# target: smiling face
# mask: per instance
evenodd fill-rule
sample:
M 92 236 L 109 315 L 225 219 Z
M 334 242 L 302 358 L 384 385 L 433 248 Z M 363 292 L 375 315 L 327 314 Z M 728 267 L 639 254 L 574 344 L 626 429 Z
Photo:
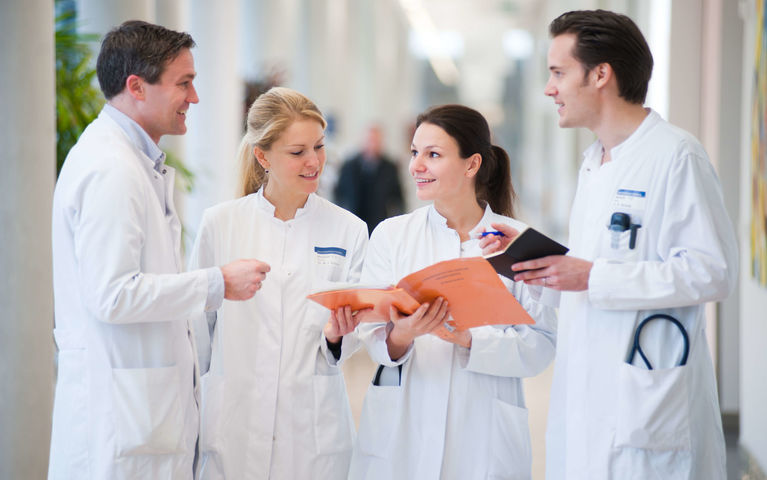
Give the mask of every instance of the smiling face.
M 481 157 L 477 154 L 465 159 L 460 156 L 460 151 L 457 141 L 441 128 L 435 125 L 423 122 L 416 130 L 411 147 L 411 157 L 409 165 L 409 171 L 416 183 L 417 195 L 420 200 L 433 201 L 437 203 L 446 202 L 475 200 L 474 178 L 481 162 Z
M 199 101 L 193 82 L 196 74 L 192 55 L 190 49 L 183 49 L 176 57 L 167 64 L 157 83 L 151 84 L 144 81 L 142 84 L 144 99 L 141 105 L 141 109 L 139 123 L 153 140 L 157 143 L 163 135 L 171 134 L 178 135 L 186 133 L 186 113 L 190 105 Z
M 273 198 L 292 198 L 301 197 L 305 198 L 316 191 L 319 185 L 319 178 L 325 163 L 324 134 L 324 129 L 318 121 L 309 119 L 300 119 L 293 122 L 272 145 L 268 151 L 262 151 L 256 147 L 255 153 L 258 160 L 264 168 L 269 171 L 267 184 L 265 190 L 268 197 Z
M 591 127 L 598 118 L 595 111 L 596 101 L 596 90 L 592 84 L 592 74 L 587 75 L 583 66 L 572 54 L 577 37 L 573 34 L 562 34 L 553 38 L 548 53 L 548 64 L 550 72 L 550 76 L 544 91 L 547 96 L 551 96 L 558 107 L 559 121 L 559 127 Z

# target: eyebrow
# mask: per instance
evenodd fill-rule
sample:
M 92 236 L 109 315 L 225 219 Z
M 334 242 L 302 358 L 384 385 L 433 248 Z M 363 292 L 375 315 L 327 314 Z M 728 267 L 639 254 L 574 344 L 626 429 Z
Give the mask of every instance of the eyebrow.
M 304 144 L 288 144 L 290 145 L 286 145 L 286 147 L 303 147 L 306 145 Z M 316 144 L 317 143 L 324 140 L 325 138 L 324 134 L 323 136 L 318 139 L 318 140 L 314 142 L 312 142 Z

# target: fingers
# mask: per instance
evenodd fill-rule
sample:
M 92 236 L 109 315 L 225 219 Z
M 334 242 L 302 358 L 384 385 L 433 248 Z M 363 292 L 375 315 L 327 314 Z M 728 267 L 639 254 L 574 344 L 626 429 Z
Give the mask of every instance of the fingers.
M 507 237 L 511 239 L 515 238 L 519 233 L 516 229 L 504 223 L 491 223 L 491 227 L 496 230 L 503 233 Z
M 354 317 L 352 314 L 351 306 L 347 305 L 342 307 L 337 310 L 337 314 L 339 333 L 342 336 L 347 334 L 354 330 L 354 329 L 359 322 L 357 319 L 356 324 Z
M 409 316 L 405 316 L 401 315 L 397 309 L 392 305 L 389 308 L 389 315 L 390 319 L 396 326 L 399 322 L 404 319 L 409 319 L 409 323 L 417 323 L 423 316 L 429 308 L 429 303 L 422 303 L 415 312 Z
M 264 262 L 254 259 L 240 259 L 223 266 L 221 270 L 224 281 L 225 293 L 225 298 L 232 300 L 246 300 L 250 298 L 262 287 L 262 283 L 265 279 L 267 274 L 270 270 L 270 266 Z
M 426 324 L 425 328 L 428 334 L 429 333 L 438 328 L 448 319 L 449 308 L 448 303 L 443 297 L 439 297 L 434 303 L 427 313 L 425 317 Z
M 502 244 L 500 240 L 496 236 L 492 235 L 488 235 L 480 240 L 479 245 L 482 250 L 482 255 L 488 255 L 497 251 L 501 249 Z

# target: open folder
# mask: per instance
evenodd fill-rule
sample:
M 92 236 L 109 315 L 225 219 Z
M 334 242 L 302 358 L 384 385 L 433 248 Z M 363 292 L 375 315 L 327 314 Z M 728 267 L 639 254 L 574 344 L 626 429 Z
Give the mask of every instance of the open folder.
M 350 304 L 353 311 L 373 307 L 377 321 L 389 321 L 389 306 L 393 305 L 404 314 L 411 314 L 423 303 L 432 301 L 441 296 L 448 301 L 451 318 L 438 335 L 444 338 L 454 330 L 462 330 L 485 325 L 530 324 L 535 322 L 507 289 L 489 262 L 481 257 L 468 257 L 439 262 L 402 278 L 396 286 L 383 288 L 352 288 L 320 292 L 309 295 L 308 298 L 330 309 L 334 309 Z

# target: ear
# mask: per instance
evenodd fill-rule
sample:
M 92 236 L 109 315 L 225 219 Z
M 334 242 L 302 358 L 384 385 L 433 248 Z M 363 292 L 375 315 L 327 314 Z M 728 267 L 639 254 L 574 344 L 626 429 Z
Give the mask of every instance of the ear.
M 125 91 L 136 100 L 145 100 L 144 79 L 137 75 L 132 74 L 127 77 L 125 84 Z
M 601 63 L 592 69 L 592 75 L 595 82 L 595 86 L 598 88 L 602 88 L 607 85 L 612 78 L 614 78 L 614 73 L 612 68 L 609 63 Z
M 467 165 L 466 176 L 469 178 L 473 178 L 478 172 L 480 168 L 482 162 L 482 158 L 479 153 L 475 153 L 467 159 Z
M 265 152 L 261 149 L 255 145 L 254 150 L 254 155 L 259 164 L 261 165 L 264 170 L 269 170 L 270 166 L 269 162 L 265 156 Z

